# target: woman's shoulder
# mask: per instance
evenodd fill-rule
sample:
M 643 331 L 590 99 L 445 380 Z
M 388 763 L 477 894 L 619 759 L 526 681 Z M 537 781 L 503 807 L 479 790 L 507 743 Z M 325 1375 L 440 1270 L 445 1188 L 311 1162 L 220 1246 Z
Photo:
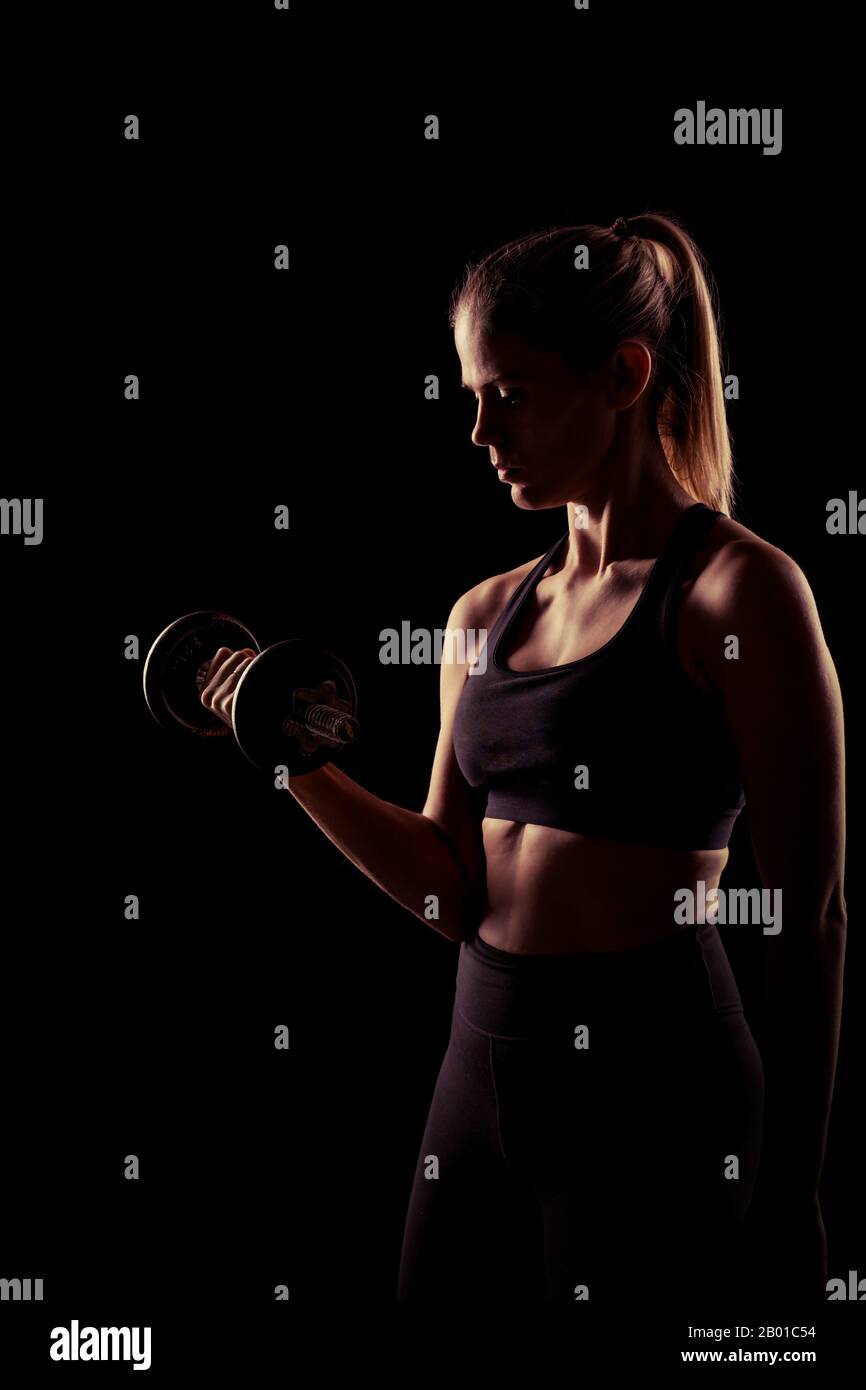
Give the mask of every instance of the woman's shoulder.
M 797 589 L 809 585 L 796 561 L 782 549 L 766 540 L 732 517 L 723 514 L 710 529 L 693 555 L 687 578 L 691 580 L 697 594 L 719 599 L 745 593 L 754 586 L 767 581 Z
M 787 629 L 790 633 L 821 629 L 813 593 L 801 568 L 789 554 L 732 518 L 724 515 L 708 531 L 682 577 L 678 628 L 682 654 L 717 642 L 720 634 Z
M 529 560 L 509 569 L 483 579 L 461 595 L 454 605 L 449 623 L 457 626 L 477 628 L 491 628 L 513 593 L 544 557 L 547 551 Z

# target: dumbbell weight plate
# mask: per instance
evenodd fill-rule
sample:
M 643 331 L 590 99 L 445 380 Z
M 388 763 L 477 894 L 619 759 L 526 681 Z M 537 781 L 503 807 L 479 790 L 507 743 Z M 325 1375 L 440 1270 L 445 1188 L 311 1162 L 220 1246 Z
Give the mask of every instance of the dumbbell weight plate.
M 270 771 L 285 764 L 292 776 L 316 770 L 339 754 L 343 745 L 322 741 L 311 735 L 298 736 L 297 729 L 303 726 L 303 710 L 311 703 L 322 703 L 356 716 L 357 696 L 353 677 L 340 659 L 314 643 L 301 639 L 293 639 L 270 646 L 251 662 L 240 677 L 233 702 L 233 721 L 236 738 L 245 755 L 258 767 Z M 293 700 L 293 695 L 304 690 L 309 694 Z M 319 691 L 317 698 L 311 701 L 309 695 Z
M 159 724 L 166 728 L 178 727 L 206 737 L 217 737 L 231 732 L 229 725 L 203 707 L 197 675 L 204 663 L 209 661 L 221 646 L 236 650 L 247 647 L 260 651 L 259 645 L 249 630 L 236 619 L 217 611 L 203 610 L 188 614 L 169 625 L 155 640 L 146 659 L 143 678 L 145 696 L 148 707 Z

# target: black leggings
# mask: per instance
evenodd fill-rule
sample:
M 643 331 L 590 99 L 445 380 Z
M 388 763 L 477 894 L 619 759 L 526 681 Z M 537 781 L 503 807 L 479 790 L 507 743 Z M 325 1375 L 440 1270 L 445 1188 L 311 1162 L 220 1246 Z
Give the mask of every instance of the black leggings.
M 635 949 L 597 954 L 523 955 L 494 949 L 477 936 L 460 947 L 450 1039 L 438 1076 L 414 1174 L 401 1254 L 397 1299 L 587 1300 L 608 1307 L 715 1300 L 736 1289 L 739 1227 L 751 1199 L 760 1153 L 764 1090 L 763 1067 L 717 927 L 705 923 Z

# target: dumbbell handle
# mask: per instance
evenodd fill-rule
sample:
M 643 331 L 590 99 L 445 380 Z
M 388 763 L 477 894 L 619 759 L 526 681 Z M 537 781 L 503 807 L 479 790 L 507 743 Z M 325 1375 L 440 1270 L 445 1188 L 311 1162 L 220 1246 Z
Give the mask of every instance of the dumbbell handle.
M 299 730 L 286 727 L 294 724 L 314 734 L 323 734 L 335 742 L 345 744 L 352 742 L 358 735 L 360 727 L 358 720 L 345 711 L 339 710 L 322 703 L 314 703 L 300 709 L 295 708 L 283 725 L 283 731 L 288 735 L 296 734 Z M 196 682 L 199 692 L 203 689 L 212 658 L 210 658 L 197 669 Z M 293 707 L 297 703 L 293 694 Z
M 323 733 L 338 742 L 345 743 L 351 742 L 357 737 L 359 730 L 359 721 L 348 713 L 320 703 L 307 706 L 302 712 L 304 725 L 313 733 Z

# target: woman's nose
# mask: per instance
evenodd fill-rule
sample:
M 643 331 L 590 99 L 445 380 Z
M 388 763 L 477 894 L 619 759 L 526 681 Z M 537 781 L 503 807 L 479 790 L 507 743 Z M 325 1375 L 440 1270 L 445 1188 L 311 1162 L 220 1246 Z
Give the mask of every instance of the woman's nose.
M 473 444 L 483 447 L 500 442 L 502 437 L 501 427 L 497 422 L 491 406 L 483 403 L 479 404 L 477 417 L 471 437 Z

